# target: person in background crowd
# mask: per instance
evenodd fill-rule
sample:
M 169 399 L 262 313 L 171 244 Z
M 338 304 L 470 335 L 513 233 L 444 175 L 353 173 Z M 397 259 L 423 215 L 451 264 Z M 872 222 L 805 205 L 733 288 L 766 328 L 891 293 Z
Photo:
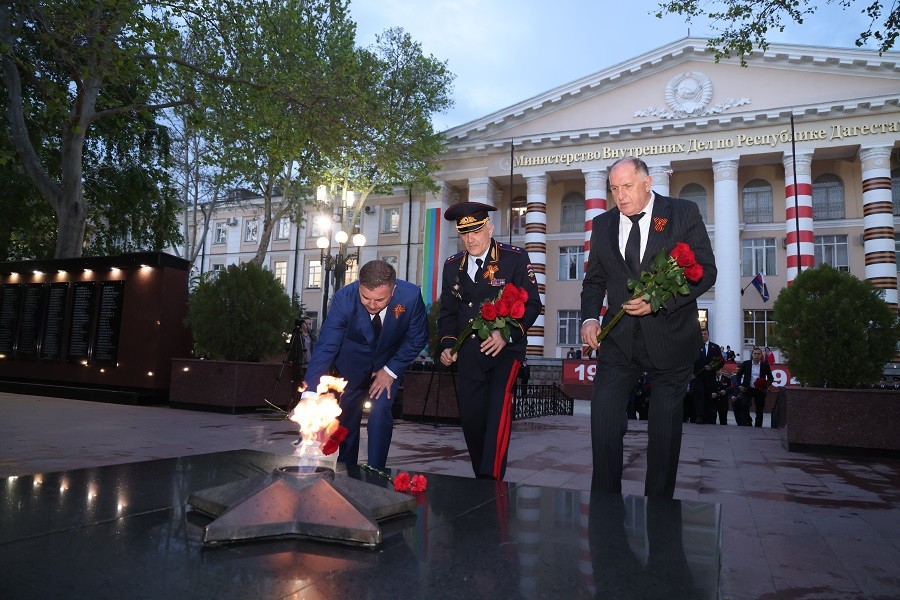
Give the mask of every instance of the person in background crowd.
M 764 350 L 763 356 L 763 360 L 772 366 L 776 362 L 774 352 L 771 351 L 770 347 L 766 346 Z
M 737 372 L 738 388 L 741 394 L 741 407 L 742 421 L 738 425 L 751 426 L 749 409 L 751 400 L 755 403 L 755 427 L 762 427 L 766 395 L 768 388 L 774 380 L 770 365 L 763 360 L 763 354 L 759 347 L 754 347 L 751 353 L 751 359 L 743 362 Z
M 570 348 L 567 353 L 566 358 L 567 359 L 574 359 L 575 357 L 575 350 L 574 348 Z
M 730 345 L 727 345 L 724 353 L 725 363 L 736 363 L 736 356 L 734 351 L 732 350 Z
M 441 349 L 440 360 L 444 367 L 459 362 L 457 389 L 460 420 L 475 476 L 484 479 L 503 480 L 506 468 L 513 406 L 512 395 L 517 373 L 526 356 L 527 332 L 541 313 L 540 294 L 527 252 L 523 249 L 498 242 L 493 237 L 494 227 L 489 215 L 496 207 L 476 202 L 463 202 L 446 209 L 445 218 L 453 222 L 465 249 L 444 262 L 442 277 L 441 308 L 438 321 Z M 493 330 L 484 341 L 476 333 L 463 340 L 457 354 L 452 349 L 467 326 L 479 315 L 484 303 L 495 299 L 507 283 L 527 291 L 524 313 L 505 339 L 499 330 Z
M 724 363 L 721 347 L 717 344 L 709 341 L 709 331 L 704 326 L 701 330 L 702 345 L 699 353 L 696 357 L 693 369 L 692 390 L 695 408 L 695 423 L 715 423 L 716 417 L 716 404 L 712 394 L 717 393 L 717 381 L 716 372 L 720 363 Z

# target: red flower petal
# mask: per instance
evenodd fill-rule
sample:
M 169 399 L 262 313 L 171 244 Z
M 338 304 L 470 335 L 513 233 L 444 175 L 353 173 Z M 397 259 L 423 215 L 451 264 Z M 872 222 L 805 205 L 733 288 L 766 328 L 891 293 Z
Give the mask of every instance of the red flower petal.
M 395 491 L 404 492 L 408 490 L 410 486 L 410 478 L 409 473 L 401 472 L 396 475 L 393 482 Z

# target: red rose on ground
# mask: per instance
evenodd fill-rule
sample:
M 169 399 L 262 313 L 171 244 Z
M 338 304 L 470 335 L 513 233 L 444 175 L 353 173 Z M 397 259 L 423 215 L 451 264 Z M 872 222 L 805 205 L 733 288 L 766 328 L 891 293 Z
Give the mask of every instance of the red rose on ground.
M 696 282 L 702 278 L 703 274 L 703 270 L 702 266 L 698 263 L 694 263 L 694 264 L 685 268 L 684 271 L 685 276 L 688 280 Z
M 520 302 L 515 302 L 510 311 L 510 316 L 514 319 L 518 319 L 524 316 L 525 312 L 525 307 L 524 303 Z
M 696 259 L 694 253 L 688 244 L 681 242 L 677 242 L 674 249 L 671 251 L 670 256 L 675 259 L 676 264 L 681 267 L 686 268 L 696 264 Z
M 427 485 L 427 481 L 424 475 L 416 475 L 412 477 L 410 490 L 415 493 L 419 493 L 425 491 Z
M 497 315 L 497 309 L 493 302 L 486 302 L 482 307 L 481 311 L 481 315 L 484 319 L 488 321 L 492 321 L 496 319 Z
M 394 490 L 400 492 L 404 492 L 408 490 L 410 486 L 410 478 L 409 474 L 405 472 L 400 472 L 394 479 Z

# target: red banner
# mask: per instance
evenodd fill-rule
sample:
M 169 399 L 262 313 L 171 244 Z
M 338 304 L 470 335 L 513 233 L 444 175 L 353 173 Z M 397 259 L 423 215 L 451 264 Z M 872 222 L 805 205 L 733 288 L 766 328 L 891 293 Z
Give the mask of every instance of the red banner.
M 562 383 L 569 385 L 589 385 L 593 383 L 596 374 L 597 364 L 595 360 L 585 359 L 580 360 L 572 359 L 563 359 Z M 788 383 L 797 383 L 792 377 L 786 364 L 772 364 L 771 368 L 774 380 L 773 386 L 782 387 Z M 723 370 L 733 374 L 739 368 L 738 364 L 730 363 L 723 366 Z

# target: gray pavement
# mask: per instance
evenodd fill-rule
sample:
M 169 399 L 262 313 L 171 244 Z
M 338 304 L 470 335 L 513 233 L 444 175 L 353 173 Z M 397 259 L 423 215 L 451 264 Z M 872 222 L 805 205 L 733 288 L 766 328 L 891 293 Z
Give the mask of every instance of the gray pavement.
M 790 453 L 782 448 L 777 429 L 685 424 L 676 499 L 720 503 L 723 517 L 722 564 L 719 595 L 723 598 L 900 598 L 900 459 L 831 453 Z M 131 406 L 5 393 L 0 393 L 0 478 L 21 475 L 245 448 L 285 454 L 293 454 L 297 430 L 295 424 L 274 413 L 232 415 L 175 409 L 162 406 Z M 514 422 L 510 449 L 507 481 L 574 490 L 589 490 L 591 470 L 589 407 L 579 402 L 574 416 L 558 416 Z M 387 466 L 414 472 L 472 476 L 460 428 L 398 420 Z M 625 440 L 624 494 L 642 494 L 646 460 L 646 422 L 630 421 Z M 365 440 L 360 460 L 365 460 Z

